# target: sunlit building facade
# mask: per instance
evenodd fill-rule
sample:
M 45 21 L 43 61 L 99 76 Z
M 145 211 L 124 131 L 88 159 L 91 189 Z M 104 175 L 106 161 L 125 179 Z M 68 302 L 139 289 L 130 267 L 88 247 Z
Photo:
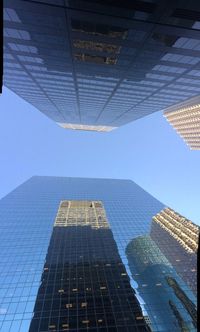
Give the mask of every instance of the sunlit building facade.
M 186 218 L 182 216 L 170 208 L 166 208 L 152 218 L 153 220 L 150 233 L 151 237 L 157 244 L 167 258 L 171 263 L 182 278 L 189 286 L 193 291 L 196 295 L 197 289 L 197 256 L 199 231 L 199 227 Z M 187 266 L 184 266 L 183 262 L 185 259 L 187 262 Z
M 117 127 L 155 112 L 162 110 L 200 94 L 199 70 L 199 50 L 200 44 L 199 29 L 200 1 L 183 1 L 163 2 L 155 0 L 149 1 L 127 1 L 83 0 L 76 1 L 68 0 L 42 0 L 38 1 L 6 0 L 4 6 L 4 85 L 13 91 L 64 128 L 87 130 L 109 131 Z
M 181 137 L 190 148 L 192 150 L 200 150 L 200 97 L 196 97 L 191 99 L 184 103 L 179 104 L 169 108 L 164 112 L 164 116 L 165 116 L 167 120 Z
M 166 209 L 164 205 L 133 182 L 128 180 L 68 178 L 58 177 L 40 177 L 36 176 L 24 183 L 0 201 L 0 215 L 1 219 L 0 234 L 0 332 L 93 331 L 135 331 L 140 332 L 196 331 L 196 294 L 193 290 L 193 284 L 187 282 L 177 267 L 175 258 L 180 259 L 176 250 L 174 250 L 174 260 L 164 250 L 162 245 L 152 238 L 154 233 L 152 226 L 153 218 Z M 189 268 L 188 257 L 181 255 L 182 265 Z

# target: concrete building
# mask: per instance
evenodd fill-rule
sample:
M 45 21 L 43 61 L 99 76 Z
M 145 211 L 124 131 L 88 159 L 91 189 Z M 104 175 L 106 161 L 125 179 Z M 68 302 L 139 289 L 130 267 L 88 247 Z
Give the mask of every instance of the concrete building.
M 196 97 L 191 99 L 186 102 L 179 104 L 169 108 L 164 112 L 164 116 L 165 116 L 167 120 L 182 138 L 190 148 L 192 150 L 200 150 L 200 97 Z
M 170 208 L 166 208 L 153 217 L 150 233 L 151 237 L 162 251 L 163 253 L 174 267 L 177 272 L 193 291 L 196 296 L 197 294 L 197 255 L 199 235 L 199 227 L 186 218 L 182 216 Z M 187 262 L 186 266 L 184 262 Z

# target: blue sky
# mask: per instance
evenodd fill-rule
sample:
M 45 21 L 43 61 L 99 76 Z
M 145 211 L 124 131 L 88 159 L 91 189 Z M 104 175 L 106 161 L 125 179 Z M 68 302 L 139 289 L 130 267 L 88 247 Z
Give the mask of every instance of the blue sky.
M 55 123 L 8 89 L 4 88 L 0 100 L 0 154 L 1 176 L 0 197 L 4 196 L 27 179 L 34 175 L 49 175 L 79 177 L 111 178 L 130 179 L 134 181 L 162 202 L 200 225 L 200 152 L 190 150 L 163 117 L 162 112 L 158 112 L 131 123 L 109 133 L 82 132 L 62 129 Z

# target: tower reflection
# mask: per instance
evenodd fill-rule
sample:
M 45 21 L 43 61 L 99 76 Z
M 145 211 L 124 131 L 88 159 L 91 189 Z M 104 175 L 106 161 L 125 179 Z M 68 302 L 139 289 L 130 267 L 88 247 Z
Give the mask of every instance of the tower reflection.
M 34 310 L 34 314 L 29 331 L 116 331 L 138 331 L 145 332 L 150 330 L 145 322 L 139 303 L 131 286 L 130 281 L 118 252 L 117 246 L 107 220 L 103 206 L 100 201 L 62 201 L 60 205 L 54 226 L 38 293 Z
M 150 319 L 154 331 L 196 331 L 196 311 L 195 298 L 192 292 L 177 273 L 173 266 L 163 254 L 155 242 L 148 234 L 144 236 L 140 236 L 130 241 L 126 249 L 126 254 L 128 259 L 129 267 L 133 277 L 138 284 L 138 292 L 145 302 L 145 308 Z

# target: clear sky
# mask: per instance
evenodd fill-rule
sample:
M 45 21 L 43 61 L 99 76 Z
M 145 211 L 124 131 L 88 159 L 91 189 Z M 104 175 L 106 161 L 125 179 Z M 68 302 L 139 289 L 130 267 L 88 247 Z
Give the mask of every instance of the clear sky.
M 159 200 L 191 220 L 200 225 L 200 151 L 191 151 L 164 118 L 162 112 L 158 112 L 119 128 L 109 133 L 84 132 L 63 129 L 36 109 L 5 87 L 0 98 L 0 162 L 1 168 L 0 177 L 0 197 L 4 196 L 27 179 L 34 175 L 66 176 L 73 177 L 85 177 L 129 179 L 134 181 Z

